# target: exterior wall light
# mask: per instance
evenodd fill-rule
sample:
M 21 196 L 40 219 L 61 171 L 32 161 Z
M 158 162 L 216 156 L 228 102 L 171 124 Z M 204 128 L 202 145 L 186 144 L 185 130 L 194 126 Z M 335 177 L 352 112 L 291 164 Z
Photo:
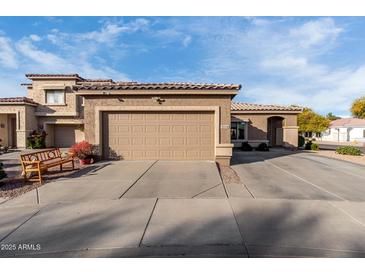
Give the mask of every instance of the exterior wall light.
M 166 99 L 163 99 L 160 97 L 152 97 L 152 99 L 160 104 L 161 104 L 166 101 L 164 100 Z

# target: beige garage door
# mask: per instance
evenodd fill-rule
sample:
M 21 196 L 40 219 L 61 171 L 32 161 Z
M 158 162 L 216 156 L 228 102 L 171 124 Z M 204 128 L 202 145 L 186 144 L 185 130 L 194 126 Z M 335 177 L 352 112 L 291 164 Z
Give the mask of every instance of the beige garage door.
M 117 155 L 126 160 L 156 159 L 167 160 L 214 160 L 214 117 L 213 112 L 119 112 L 117 113 L 105 113 L 103 120 L 103 132 L 104 154 L 110 157 Z
M 76 137 L 75 134 L 76 130 L 76 126 L 74 125 L 54 125 L 54 146 L 57 147 L 64 148 L 68 148 L 72 146 L 75 142 Z

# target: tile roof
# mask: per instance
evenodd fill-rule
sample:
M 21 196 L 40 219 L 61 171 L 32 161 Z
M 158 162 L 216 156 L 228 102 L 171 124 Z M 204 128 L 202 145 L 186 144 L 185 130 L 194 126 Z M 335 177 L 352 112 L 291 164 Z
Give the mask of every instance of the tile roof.
M 232 102 L 231 105 L 231 110 L 234 111 L 300 111 L 304 110 L 301 107 L 291 106 L 268 105 L 259 104 L 245 103 L 236 102 Z
M 90 83 L 113 83 L 115 82 L 111 79 L 82 79 L 77 82 L 81 84 Z
M 335 120 L 330 123 L 330 127 L 345 127 L 360 126 L 364 126 L 365 128 L 365 119 L 353 118 L 345 118 L 341 119 Z
M 30 104 L 38 104 L 31 99 L 26 97 L 10 97 L 8 98 L 0 98 L 0 103 L 11 103 Z
M 26 77 L 30 79 L 35 78 L 73 78 L 84 79 L 81 77 L 77 74 L 25 74 Z
M 98 84 L 86 85 L 80 82 L 81 85 L 75 86 L 76 89 L 81 90 L 238 90 L 242 87 L 240 85 L 228 84 L 217 84 L 195 83 L 149 83 L 127 82 L 119 82 L 104 84 Z

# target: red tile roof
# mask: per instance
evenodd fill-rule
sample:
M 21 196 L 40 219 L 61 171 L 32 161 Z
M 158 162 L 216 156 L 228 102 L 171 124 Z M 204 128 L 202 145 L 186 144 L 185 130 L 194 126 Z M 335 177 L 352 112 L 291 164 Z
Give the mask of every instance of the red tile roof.
M 48 78 L 52 79 L 59 78 L 77 78 L 77 85 L 74 87 L 79 90 L 156 90 L 160 89 L 167 90 L 239 90 L 241 87 L 241 85 L 229 84 L 219 84 L 197 83 L 180 83 L 176 82 L 170 83 L 140 83 L 132 81 L 128 82 L 115 82 L 111 79 L 85 79 L 77 74 L 26 74 L 26 77 L 30 79 L 37 78 Z
M 115 82 L 111 79 L 82 79 L 77 82 L 81 84 L 90 83 L 113 83 Z
M 355 127 L 353 126 L 361 127 L 361 126 L 365 127 L 365 119 L 353 118 L 345 118 L 341 119 L 335 120 L 330 123 L 330 127 Z
M 259 104 L 245 103 L 236 102 L 232 102 L 231 105 L 231 110 L 234 111 L 300 111 L 304 110 L 301 107 L 291 106 L 268 105 Z
M 118 82 L 110 84 L 99 84 L 85 85 L 81 82 L 79 83 L 82 85 L 75 86 L 76 89 L 81 90 L 238 90 L 242 87 L 240 85 L 228 84 L 208 84 L 202 83 L 204 84 L 198 83 L 149 83 L 127 82 Z
M 4 103 L 19 104 L 33 104 L 35 105 L 38 104 L 31 99 L 26 97 L 10 97 L 8 98 L 0 98 L 0 103 Z
M 84 79 L 81 77 L 77 74 L 26 74 L 25 76 L 30 79 L 35 78 L 68 78 L 73 78 Z

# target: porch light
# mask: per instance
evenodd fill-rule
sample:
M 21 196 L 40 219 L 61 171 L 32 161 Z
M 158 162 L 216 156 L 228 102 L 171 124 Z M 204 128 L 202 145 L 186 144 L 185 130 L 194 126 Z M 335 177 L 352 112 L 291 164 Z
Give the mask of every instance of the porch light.
M 163 104 L 161 103 L 165 102 L 165 99 L 163 99 L 160 97 L 152 97 L 152 101 L 153 100 L 159 103 L 159 104 Z

